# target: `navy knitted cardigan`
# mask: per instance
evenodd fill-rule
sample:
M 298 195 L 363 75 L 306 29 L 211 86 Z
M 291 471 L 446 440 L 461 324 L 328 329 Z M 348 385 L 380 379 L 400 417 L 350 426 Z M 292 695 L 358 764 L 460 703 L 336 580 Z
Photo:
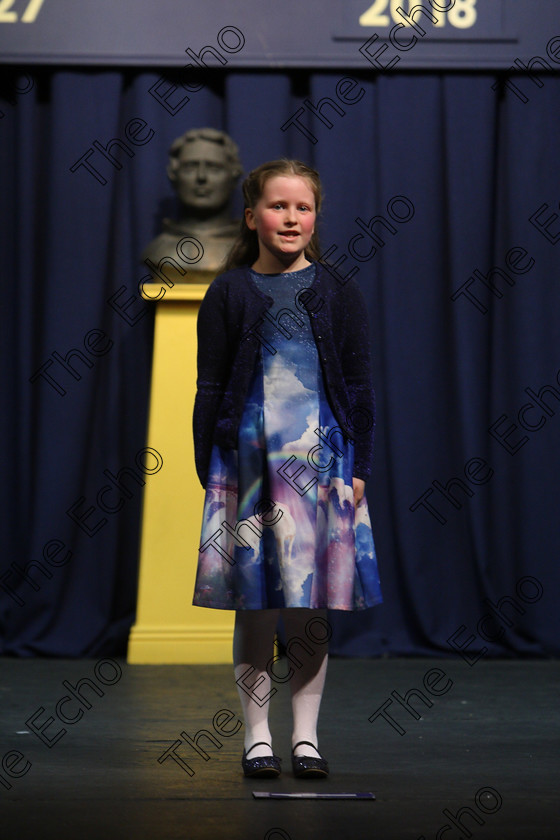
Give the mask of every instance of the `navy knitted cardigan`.
M 251 379 L 259 351 L 276 353 L 270 339 L 265 340 L 260 328 L 265 318 L 273 322 L 279 331 L 290 338 L 294 318 L 290 313 L 301 318 L 301 312 L 308 313 L 321 365 L 324 383 L 330 406 L 341 429 L 354 446 L 354 476 L 366 480 L 371 471 L 375 417 L 375 409 L 366 303 L 356 281 L 351 279 L 344 284 L 319 263 L 315 263 L 316 275 L 311 286 L 299 292 L 291 309 L 284 309 L 274 318 L 267 312 L 274 300 L 259 290 L 251 278 L 248 266 L 232 269 L 215 278 L 210 285 L 200 306 L 197 324 L 198 345 L 197 362 L 198 367 L 197 390 L 194 407 L 193 424 L 196 469 L 202 486 L 206 487 L 212 445 L 217 444 L 228 449 L 237 448 L 237 435 Z

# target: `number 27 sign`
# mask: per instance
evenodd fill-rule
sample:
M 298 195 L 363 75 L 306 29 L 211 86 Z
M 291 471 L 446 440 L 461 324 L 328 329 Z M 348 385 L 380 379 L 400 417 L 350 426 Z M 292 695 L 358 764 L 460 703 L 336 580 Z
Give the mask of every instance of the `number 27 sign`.
M 35 22 L 45 0 L 28 0 L 24 3 L 17 3 L 16 0 L 0 0 L 0 24 L 5 23 L 15 23 L 20 22 L 27 23 L 31 23 Z M 21 6 L 21 9 L 16 8 Z

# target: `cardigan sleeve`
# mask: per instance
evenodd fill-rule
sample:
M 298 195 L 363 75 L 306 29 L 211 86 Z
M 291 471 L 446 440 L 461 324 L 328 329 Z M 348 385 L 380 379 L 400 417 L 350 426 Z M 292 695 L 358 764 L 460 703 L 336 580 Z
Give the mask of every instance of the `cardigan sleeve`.
M 372 466 L 376 407 L 373 380 L 369 328 L 366 302 L 358 284 L 353 280 L 343 289 L 344 301 L 342 307 L 344 314 L 344 334 L 345 338 L 342 350 L 342 360 L 345 379 L 352 407 L 346 420 L 353 434 L 354 448 L 354 475 L 365 480 L 370 476 Z
M 193 428 L 195 459 L 197 473 L 203 487 L 206 487 L 216 419 L 226 388 L 229 373 L 230 359 L 226 318 L 227 293 L 225 284 L 217 278 L 210 285 L 200 306 L 197 322 L 197 387 L 193 415 Z

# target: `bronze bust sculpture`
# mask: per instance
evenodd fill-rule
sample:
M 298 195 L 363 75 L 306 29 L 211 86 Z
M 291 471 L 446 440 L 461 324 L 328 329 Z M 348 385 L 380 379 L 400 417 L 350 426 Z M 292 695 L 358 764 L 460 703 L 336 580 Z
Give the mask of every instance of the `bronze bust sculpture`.
M 167 173 L 181 203 L 181 214 L 178 220 L 163 219 L 163 232 L 146 247 L 141 258 L 148 266 L 154 275 L 152 264 L 158 265 L 163 258 L 169 260 L 165 270 L 165 275 L 175 282 L 191 282 L 198 283 L 211 280 L 228 253 L 239 230 L 239 220 L 232 219 L 230 205 L 232 195 L 238 180 L 243 171 L 239 157 L 238 147 L 226 133 L 212 128 L 191 129 L 175 140 L 170 147 Z M 173 270 L 172 261 L 179 262 L 184 251 L 194 253 L 196 261 L 192 267 L 184 262 L 180 263 L 187 271 L 185 275 Z M 196 246 L 187 239 L 183 250 L 181 241 L 191 236 L 202 245 L 204 253 L 199 260 Z

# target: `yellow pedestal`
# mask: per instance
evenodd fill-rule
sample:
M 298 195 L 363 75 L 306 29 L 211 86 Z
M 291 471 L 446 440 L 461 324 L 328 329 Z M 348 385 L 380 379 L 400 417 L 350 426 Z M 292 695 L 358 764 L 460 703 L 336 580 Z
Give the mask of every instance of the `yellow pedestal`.
M 155 336 L 148 437 L 147 445 L 156 448 L 163 458 L 163 469 L 146 482 L 144 497 L 138 598 L 136 623 L 131 629 L 128 648 L 128 662 L 135 664 L 183 663 L 228 663 L 232 661 L 233 611 L 192 607 L 204 494 L 196 474 L 192 433 L 192 417 L 196 386 L 196 323 L 199 305 L 208 285 L 176 283 L 156 304 Z

